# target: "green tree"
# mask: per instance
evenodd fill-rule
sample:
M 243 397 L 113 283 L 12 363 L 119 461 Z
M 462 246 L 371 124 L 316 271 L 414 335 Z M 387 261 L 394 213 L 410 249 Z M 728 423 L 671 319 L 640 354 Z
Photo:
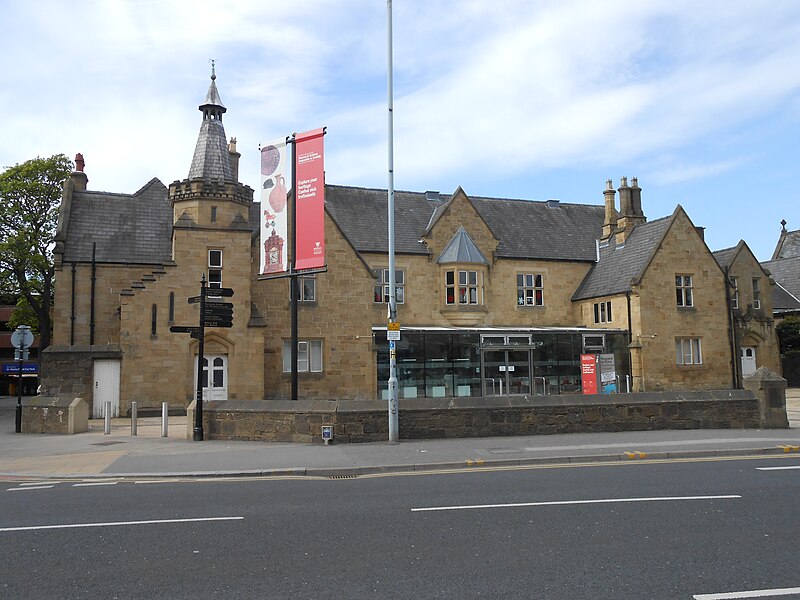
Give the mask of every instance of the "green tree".
M 794 316 L 789 316 L 781 321 L 776 327 L 776 331 L 778 336 L 781 353 L 787 356 L 794 355 L 800 355 L 800 317 Z
M 51 342 L 51 311 L 54 270 L 52 253 L 58 218 L 58 212 L 63 182 L 70 174 L 74 165 L 63 153 L 46 158 L 35 158 L 8 168 L 0 174 L 0 280 L 5 288 L 10 289 L 24 299 L 35 314 L 40 334 L 40 348 L 44 350 Z
M 8 322 L 8 329 L 14 330 L 21 325 L 26 325 L 31 327 L 31 331 L 35 336 L 40 334 L 38 316 L 23 296 L 16 303 L 16 308 L 12 313 Z

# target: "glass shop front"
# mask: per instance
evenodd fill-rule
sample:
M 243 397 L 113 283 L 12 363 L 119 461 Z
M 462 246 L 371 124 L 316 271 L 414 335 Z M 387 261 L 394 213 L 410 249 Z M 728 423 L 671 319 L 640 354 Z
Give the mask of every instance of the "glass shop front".
M 627 331 L 567 328 L 507 329 L 480 329 L 416 328 L 402 328 L 400 341 L 395 341 L 399 398 L 482 397 L 516 395 L 552 395 L 581 393 L 581 354 L 599 354 L 614 355 L 616 390 L 627 390 L 630 376 Z M 389 351 L 386 328 L 373 328 L 373 341 L 377 354 L 377 388 L 380 398 L 388 399 Z

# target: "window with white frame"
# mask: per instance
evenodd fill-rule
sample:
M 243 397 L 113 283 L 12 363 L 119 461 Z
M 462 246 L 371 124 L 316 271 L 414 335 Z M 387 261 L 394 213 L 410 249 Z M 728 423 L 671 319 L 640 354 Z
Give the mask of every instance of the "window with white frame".
M 445 271 L 445 278 L 446 304 L 451 305 L 477 305 L 482 303 L 482 295 L 479 284 L 480 279 L 478 271 L 457 270 L 459 271 Z
M 298 354 L 298 364 L 297 368 L 298 372 L 322 372 L 323 368 L 322 361 L 322 340 L 298 340 L 297 346 Z M 291 372 L 291 340 L 284 340 L 283 345 L 283 372 Z
M 732 289 L 731 294 L 731 305 L 733 309 L 739 309 L 739 300 L 738 277 L 731 277 L 730 280 Z
M 676 291 L 677 307 L 693 307 L 693 283 L 691 275 L 679 274 L 675 276 Z
M 760 282 L 760 278 L 752 278 L 753 298 L 753 309 L 761 309 L 761 299 Z
M 540 274 L 526 273 L 517 273 L 517 302 L 518 306 L 543 306 L 543 276 Z
M 390 293 L 389 270 L 387 267 L 386 269 L 378 269 L 378 279 L 374 288 L 374 303 L 389 303 Z M 404 271 L 401 269 L 395 269 L 395 293 L 396 303 L 400 304 L 404 304 Z
M 702 359 L 701 338 L 677 338 L 675 342 L 676 354 L 676 364 L 681 365 L 698 365 L 702 364 Z
M 222 250 L 214 249 L 208 250 L 208 288 L 222 288 Z
M 598 324 L 601 323 L 607 323 L 612 321 L 612 312 L 611 301 L 606 301 L 604 302 L 594 303 L 593 307 L 594 309 L 594 323 Z
M 301 302 L 316 302 L 316 277 L 314 273 L 309 273 L 307 274 L 301 274 L 296 277 L 296 283 L 298 292 L 297 299 Z M 290 298 L 291 296 L 292 283 L 290 278 Z

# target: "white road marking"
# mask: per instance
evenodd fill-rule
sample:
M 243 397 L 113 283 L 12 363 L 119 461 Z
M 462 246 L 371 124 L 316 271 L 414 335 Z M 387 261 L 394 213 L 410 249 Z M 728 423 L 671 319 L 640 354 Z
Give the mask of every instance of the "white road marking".
M 49 489 L 53 487 L 53 485 L 39 485 L 37 486 L 30 486 L 26 487 L 10 488 L 6 491 L 23 491 L 32 490 Z
M 20 486 L 37 486 L 48 485 L 48 483 L 42 481 L 39 481 L 35 482 L 24 482 L 17 484 Z M 60 482 L 51 482 L 53 485 Z
M 11 532 L 56 529 L 87 528 L 138 525 L 187 523 L 198 522 L 244 520 L 243 516 L 230 516 L 228 517 L 192 518 L 178 519 L 150 520 L 135 521 L 109 522 L 68 524 L 56 525 L 29 526 L 0 528 L 0 533 Z
M 700 594 L 692 596 L 694 600 L 729 600 L 747 598 L 759 598 L 781 596 L 796 594 L 800 594 L 800 587 L 792 588 L 768 589 L 760 590 L 707 594 Z
M 77 483 L 73 484 L 72 487 L 79 487 L 100 486 L 108 486 L 115 485 L 119 482 L 115 481 L 110 482 L 99 482 Z
M 777 466 L 773 467 L 757 467 L 756 470 L 768 471 L 777 470 L 795 470 L 800 469 L 800 466 Z
M 451 506 L 418 508 L 412 508 L 411 512 L 439 511 L 496 508 L 551 506 L 576 505 L 621 503 L 644 502 L 671 501 L 707 500 L 726 499 L 740 499 L 741 495 L 714 495 L 712 496 L 687 496 L 665 497 L 621 498 L 582 500 L 550 501 L 517 503 Z
M 632 446 L 642 446 L 650 448 L 655 447 L 668 447 L 688 445 L 696 446 L 699 445 L 707 445 L 727 443 L 752 443 L 750 442 L 788 443 L 785 438 L 774 439 L 756 438 L 737 438 L 732 438 L 707 439 L 693 440 L 643 441 L 635 443 L 626 442 L 618 443 L 551 446 L 529 447 L 523 447 L 522 450 L 529 452 L 553 450 L 593 450 L 607 448 L 628 448 Z

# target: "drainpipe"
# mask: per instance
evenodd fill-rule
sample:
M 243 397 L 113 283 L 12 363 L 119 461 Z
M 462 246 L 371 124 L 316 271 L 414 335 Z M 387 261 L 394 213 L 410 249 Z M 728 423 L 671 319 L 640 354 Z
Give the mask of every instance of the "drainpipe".
M 90 346 L 94 345 L 95 333 L 95 296 L 96 274 L 96 242 L 93 242 L 92 249 L 91 276 L 90 307 Z
M 631 312 L 631 308 L 630 291 L 626 291 L 627 316 L 628 344 L 629 346 L 632 342 L 632 335 Z M 633 381 L 632 366 L 632 355 L 630 349 L 628 349 L 628 368 L 630 379 L 630 386 L 627 391 L 629 394 L 631 391 Z
M 71 303 L 70 326 L 70 345 L 74 345 L 75 341 L 74 339 L 75 333 L 75 295 L 76 273 L 76 264 L 73 260 L 71 271 Z
M 724 267 L 726 304 L 728 323 L 728 333 L 729 343 L 732 353 L 731 359 L 732 377 L 732 385 L 734 389 L 741 389 L 742 385 L 741 380 L 739 364 L 739 345 L 735 328 L 735 321 L 731 297 L 732 287 L 730 283 L 729 272 L 729 267 Z

